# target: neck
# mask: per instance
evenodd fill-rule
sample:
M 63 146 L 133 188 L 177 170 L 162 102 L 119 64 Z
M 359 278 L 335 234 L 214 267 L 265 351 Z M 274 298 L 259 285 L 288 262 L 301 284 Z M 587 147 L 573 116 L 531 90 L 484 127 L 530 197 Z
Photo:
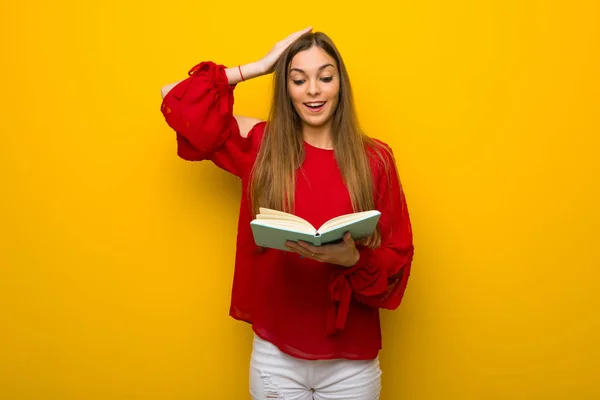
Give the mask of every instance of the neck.
M 317 127 L 304 124 L 302 130 L 303 140 L 315 147 L 326 149 L 333 149 L 333 141 L 331 131 L 331 122 L 329 122 L 322 126 Z

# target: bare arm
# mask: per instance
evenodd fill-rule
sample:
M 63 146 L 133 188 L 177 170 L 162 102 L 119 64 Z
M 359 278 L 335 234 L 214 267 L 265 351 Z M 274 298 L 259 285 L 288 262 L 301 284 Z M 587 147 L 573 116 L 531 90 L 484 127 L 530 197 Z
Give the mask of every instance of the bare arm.
M 259 61 L 241 66 L 239 70 L 238 67 L 227 68 L 225 71 L 230 85 L 236 84 L 242 81 L 240 74 L 240 69 L 245 81 L 265 74 L 266 73 L 265 69 Z M 253 127 L 262 120 L 250 117 L 234 115 L 239 127 L 240 135 L 245 138 Z M 161 95 L 163 99 L 175 86 L 181 82 L 180 81 L 163 86 L 161 89 Z
M 267 72 L 263 66 L 261 62 L 255 62 L 241 66 L 238 70 L 238 67 L 227 68 L 225 71 L 230 85 L 236 84 L 242 81 L 242 78 L 240 74 L 240 69 L 245 81 L 266 74 Z M 166 85 L 161 88 L 161 94 L 163 99 L 169 92 L 171 89 L 184 80 L 182 80 Z
M 261 60 L 238 67 L 227 68 L 225 71 L 230 85 L 236 84 L 242 81 L 242 74 L 245 81 L 271 72 L 276 62 L 287 47 L 303 34 L 312 30 L 312 27 L 310 27 L 294 33 L 275 44 L 271 51 L 264 57 Z M 261 120 L 249 117 L 234 115 L 239 127 L 241 136 L 246 137 L 254 125 Z M 161 95 L 163 99 L 174 87 L 182 81 L 182 80 L 166 85 L 161 88 Z

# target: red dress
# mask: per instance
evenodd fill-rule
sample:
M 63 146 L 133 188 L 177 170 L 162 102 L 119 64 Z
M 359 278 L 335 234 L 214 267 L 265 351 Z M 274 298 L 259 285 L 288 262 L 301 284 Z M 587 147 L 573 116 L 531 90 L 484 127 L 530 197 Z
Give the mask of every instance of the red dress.
M 383 242 L 377 250 L 359 246 L 360 260 L 354 267 L 347 268 L 300 257 L 295 253 L 271 249 L 260 252 L 254 242 L 250 225 L 252 217 L 248 196 L 249 177 L 265 127 L 265 121 L 255 124 L 246 139 L 242 137 L 233 114 L 234 92 L 235 85 L 229 85 L 224 66 L 204 61 L 191 69 L 188 77 L 172 89 L 164 98 L 161 109 L 167 123 L 176 133 L 178 155 L 183 159 L 193 161 L 208 160 L 241 179 L 242 190 L 230 311 L 233 318 L 251 323 L 255 333 L 291 356 L 304 359 L 374 359 L 381 347 L 379 308 L 396 309 L 401 302 L 408 280 L 414 252 L 410 219 L 403 192 L 393 167 L 390 184 L 380 163 L 370 156 L 372 176 L 375 184 L 375 208 L 382 213 L 379 224 Z M 305 161 L 297 173 L 294 213 L 317 227 L 333 217 L 353 212 L 349 195 L 337 166 L 333 150 L 320 149 L 305 143 Z M 391 156 L 389 165 L 394 165 Z

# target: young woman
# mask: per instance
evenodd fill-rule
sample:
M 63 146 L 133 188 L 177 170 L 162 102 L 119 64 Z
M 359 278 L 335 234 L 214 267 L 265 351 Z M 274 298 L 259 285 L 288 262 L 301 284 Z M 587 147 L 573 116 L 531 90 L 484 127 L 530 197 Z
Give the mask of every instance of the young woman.
M 186 79 L 164 87 L 161 110 L 168 124 L 176 133 L 178 156 L 189 161 L 210 160 L 219 167 L 241 178 L 242 189 L 230 314 L 233 318 L 251 323 L 255 335 L 250 366 L 250 392 L 253 399 L 378 399 L 381 381 L 378 354 L 381 347 L 379 308 L 395 309 L 399 306 L 407 284 L 414 252 L 410 219 L 391 149 L 385 143 L 362 134 L 357 123 L 349 77 L 341 56 L 329 37 L 310 28 L 292 34 L 276 44 L 268 54 L 257 62 L 230 68 L 206 60 L 190 70 Z M 250 224 L 260 206 L 297 214 L 317 227 L 333 217 L 354 212 L 376 209 L 382 213 L 376 232 L 370 237 L 355 241 L 348 233 L 340 243 L 316 247 L 303 243 L 287 242 L 290 251 L 258 248 L 254 243 Z M 234 89 L 240 82 L 274 71 L 274 93 L 271 111 L 267 122 L 233 114 Z

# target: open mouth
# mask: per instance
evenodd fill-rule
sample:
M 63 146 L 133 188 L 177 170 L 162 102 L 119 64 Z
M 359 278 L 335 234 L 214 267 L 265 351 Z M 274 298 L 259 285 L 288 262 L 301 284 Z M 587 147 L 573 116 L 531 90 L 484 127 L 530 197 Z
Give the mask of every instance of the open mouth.
M 316 102 L 304 103 L 304 104 L 308 109 L 311 112 L 317 112 L 321 111 L 324 107 L 326 103 L 326 101 L 322 101 L 320 102 Z

